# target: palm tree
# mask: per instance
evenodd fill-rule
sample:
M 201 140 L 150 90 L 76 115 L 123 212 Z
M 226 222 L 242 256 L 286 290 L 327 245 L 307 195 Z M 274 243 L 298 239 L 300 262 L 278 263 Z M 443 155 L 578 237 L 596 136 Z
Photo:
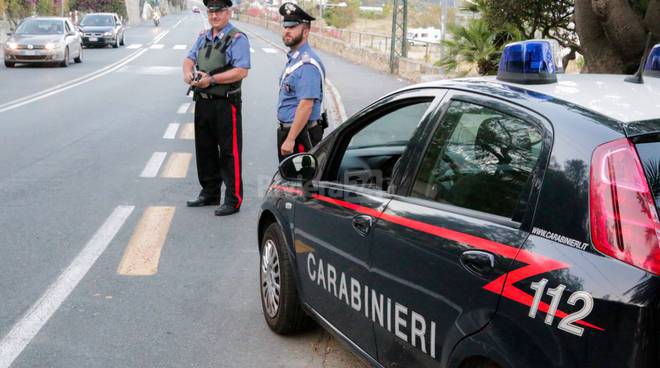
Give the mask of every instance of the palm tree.
M 498 48 L 495 44 L 497 33 L 493 32 L 483 20 L 479 19 L 474 19 L 469 22 L 467 27 L 456 25 L 450 25 L 449 29 L 454 39 L 442 41 L 445 49 L 445 55 L 437 64 L 444 67 L 448 70 L 456 72 L 462 64 L 468 64 L 476 67 L 480 75 L 491 74 L 496 71 L 496 60 L 498 56 Z M 470 71 L 458 73 L 464 75 Z

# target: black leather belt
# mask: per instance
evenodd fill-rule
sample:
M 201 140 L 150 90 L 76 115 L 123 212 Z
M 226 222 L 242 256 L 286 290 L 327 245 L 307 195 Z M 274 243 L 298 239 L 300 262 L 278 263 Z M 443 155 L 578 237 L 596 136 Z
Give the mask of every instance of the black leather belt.
M 283 129 L 290 129 L 293 123 L 291 123 L 279 122 L 279 127 Z M 307 123 L 307 129 L 312 128 L 318 125 L 318 121 L 311 121 Z
M 199 93 L 197 93 L 200 98 L 206 100 L 214 100 L 225 99 L 225 97 L 218 96 L 216 95 L 198 92 Z

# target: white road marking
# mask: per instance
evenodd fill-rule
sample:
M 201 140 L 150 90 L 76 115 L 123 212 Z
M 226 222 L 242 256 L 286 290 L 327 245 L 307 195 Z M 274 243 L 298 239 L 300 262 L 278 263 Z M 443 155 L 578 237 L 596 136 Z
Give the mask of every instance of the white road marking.
M 191 103 L 183 103 L 179 108 L 177 111 L 178 114 L 183 114 L 187 113 L 187 112 L 190 107 Z
M 150 49 L 163 49 L 165 45 L 163 44 L 154 44 L 150 46 Z
M 176 135 L 177 132 L 179 128 L 179 124 L 177 123 L 172 123 L 170 124 L 169 124 L 167 129 L 163 137 L 165 139 L 175 139 Z
M 153 43 L 154 44 L 156 44 L 170 32 L 170 30 L 169 30 L 162 32 L 154 38 Z
M 174 45 L 173 48 L 175 50 L 186 50 L 187 46 L 182 44 L 176 44 L 178 45 Z
M 262 48 L 262 49 L 265 53 L 274 54 L 280 52 L 276 49 L 272 48 Z
M 128 49 L 138 49 L 142 47 L 142 44 L 132 44 L 125 47 Z
M 154 152 L 153 154 L 140 175 L 140 177 L 147 178 L 151 178 L 156 177 L 166 157 L 167 153 L 165 152 Z
M 140 66 L 126 65 L 117 72 L 126 73 L 131 73 L 147 75 L 175 75 L 181 73 L 181 67 L 165 66 Z
M 89 241 L 73 261 L 26 313 L 13 327 L 9 333 L 0 342 L 0 368 L 8 368 L 48 321 L 88 272 L 102 254 L 119 231 L 134 209 L 134 206 L 117 206 L 110 216 Z
M 255 50 L 252 48 L 250 48 L 250 52 L 253 53 L 255 53 Z
M 142 49 L 117 62 L 106 67 L 98 71 L 93 72 L 73 80 L 31 95 L 0 105 L 0 113 L 14 109 L 43 99 L 89 82 L 115 71 L 141 56 L 148 49 Z

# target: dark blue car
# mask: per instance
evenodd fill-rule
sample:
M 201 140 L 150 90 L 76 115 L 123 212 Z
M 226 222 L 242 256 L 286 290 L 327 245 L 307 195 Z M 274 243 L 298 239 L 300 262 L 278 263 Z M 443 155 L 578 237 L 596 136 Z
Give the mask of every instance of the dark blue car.
M 285 159 L 265 196 L 258 225 L 262 306 L 270 329 L 283 335 L 301 331 L 318 322 L 371 364 L 378 367 L 526 368 L 533 367 L 660 367 L 660 133 L 660 80 L 655 73 L 646 73 L 642 84 L 628 83 L 622 75 L 557 75 L 548 42 L 538 41 L 507 46 L 498 77 L 444 81 L 412 86 L 387 95 L 343 123 L 310 152 Z

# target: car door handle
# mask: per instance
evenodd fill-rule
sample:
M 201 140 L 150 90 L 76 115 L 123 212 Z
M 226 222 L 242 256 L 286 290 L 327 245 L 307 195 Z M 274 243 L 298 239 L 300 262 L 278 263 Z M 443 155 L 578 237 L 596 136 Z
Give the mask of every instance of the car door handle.
M 464 268 L 470 272 L 478 276 L 487 276 L 494 271 L 495 267 L 496 260 L 494 255 L 488 252 L 473 250 L 469 250 L 462 253 L 460 257 L 460 261 Z
M 374 219 L 370 216 L 366 215 L 355 215 L 352 220 L 352 225 L 355 231 L 362 236 L 365 237 L 368 235 L 372 228 Z

